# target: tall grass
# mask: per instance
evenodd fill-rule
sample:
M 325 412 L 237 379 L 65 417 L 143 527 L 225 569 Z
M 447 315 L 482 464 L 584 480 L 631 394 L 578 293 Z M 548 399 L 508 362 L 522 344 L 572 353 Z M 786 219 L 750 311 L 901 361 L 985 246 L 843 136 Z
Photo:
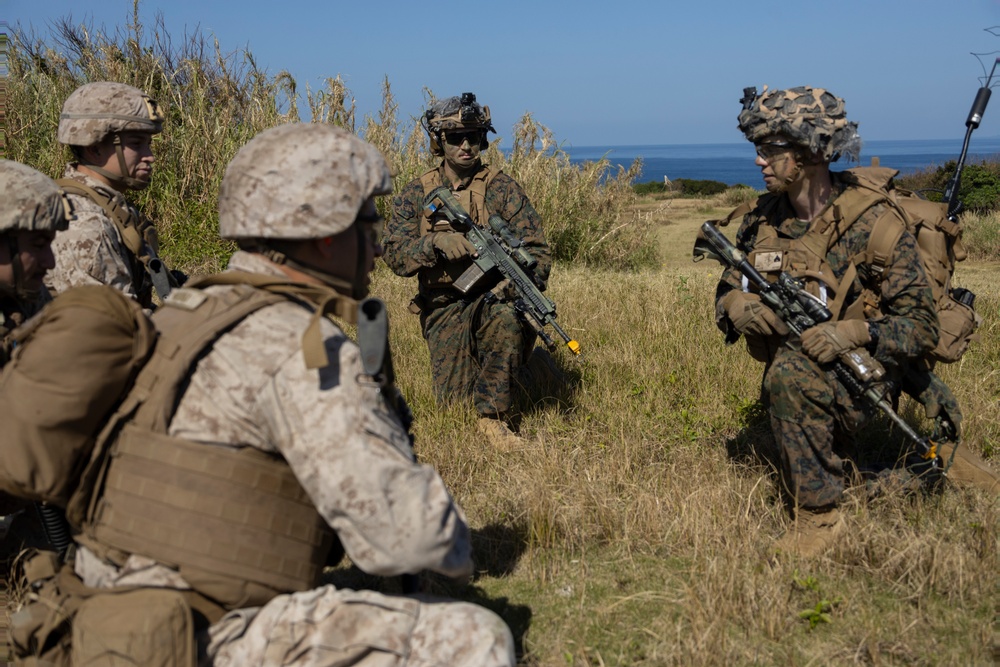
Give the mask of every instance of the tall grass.
M 139 87 L 158 100 L 168 113 L 163 132 L 155 141 L 156 168 L 152 186 L 136 197 L 142 210 L 159 224 L 163 256 L 172 264 L 192 272 L 211 271 L 220 268 L 234 248 L 217 237 L 216 195 L 226 166 L 240 147 L 264 128 L 300 120 L 299 105 L 302 100 L 296 80 L 284 70 L 273 75 L 259 67 L 250 50 L 227 51 L 197 31 L 175 42 L 165 29 L 161 15 L 148 29 L 142 22 L 136 0 L 127 26 L 110 33 L 60 19 L 47 39 L 14 33 L 10 61 L 10 156 L 54 176 L 60 175 L 70 153 L 55 140 L 62 101 L 78 86 L 89 81 L 114 80 Z M 650 266 L 656 259 L 649 227 L 628 209 L 634 198 L 628 189 L 638 167 L 613 173 L 608 161 L 575 166 L 555 144 L 550 131 L 526 114 L 514 129 L 513 148 L 505 153 L 495 140 L 485 158 L 519 180 L 543 218 L 556 259 L 619 268 Z M 427 150 L 426 139 L 414 118 L 400 113 L 387 79 L 383 82 L 381 110 L 373 117 L 357 120 L 354 100 L 339 76 L 327 79 L 324 89 L 307 90 L 303 93 L 311 121 L 337 124 L 364 137 L 383 152 L 392 168 L 397 189 L 438 162 Z M 380 203 L 385 214 L 390 202 Z M 429 105 L 434 95 L 426 90 Z

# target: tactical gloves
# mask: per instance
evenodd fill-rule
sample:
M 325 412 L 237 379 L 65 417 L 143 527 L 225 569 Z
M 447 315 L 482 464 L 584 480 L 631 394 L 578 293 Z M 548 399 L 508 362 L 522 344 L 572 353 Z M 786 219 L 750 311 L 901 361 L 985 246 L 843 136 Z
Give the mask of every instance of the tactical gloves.
M 463 235 L 456 233 L 438 232 L 433 235 L 432 243 L 435 249 L 446 259 L 453 262 L 470 256 L 476 253 L 476 248 Z
M 786 326 L 769 307 L 761 302 L 759 295 L 733 290 L 723 296 L 719 303 L 737 331 L 744 335 L 753 336 L 787 335 L 789 331 Z
M 802 350 L 810 357 L 820 363 L 827 363 L 834 360 L 843 353 L 863 346 L 871 341 L 871 337 L 866 320 L 844 320 L 842 321 L 821 323 L 810 328 L 803 332 L 801 336 Z

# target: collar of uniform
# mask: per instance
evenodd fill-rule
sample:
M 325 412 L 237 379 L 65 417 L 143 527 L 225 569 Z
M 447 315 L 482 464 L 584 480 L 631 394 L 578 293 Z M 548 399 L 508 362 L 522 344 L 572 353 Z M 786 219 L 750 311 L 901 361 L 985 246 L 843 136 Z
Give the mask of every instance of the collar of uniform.
M 242 250 L 238 250 L 231 257 L 227 266 L 227 270 L 237 271 L 279 277 L 288 279 L 287 275 L 275 264 L 259 254 Z
M 78 181 L 84 185 L 110 197 L 118 204 L 126 203 L 127 201 L 123 194 L 120 192 L 93 177 L 78 170 L 79 163 L 68 163 L 62 177 Z
M 487 165 L 480 160 L 479 167 L 475 173 L 470 176 L 461 179 L 454 183 L 449 180 L 445 173 L 444 169 L 445 163 L 442 161 L 438 169 L 440 181 L 443 185 L 448 185 L 454 191 L 460 191 L 468 188 L 472 182 L 478 179 L 485 179 L 489 173 L 489 169 Z

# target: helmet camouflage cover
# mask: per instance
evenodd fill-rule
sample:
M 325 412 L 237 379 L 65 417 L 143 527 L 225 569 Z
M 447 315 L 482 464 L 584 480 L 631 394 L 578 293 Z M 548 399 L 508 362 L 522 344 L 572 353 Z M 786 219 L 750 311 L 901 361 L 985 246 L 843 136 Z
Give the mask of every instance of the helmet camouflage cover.
M 241 148 L 227 168 L 221 185 L 219 199 L 219 227 L 221 237 L 232 240 L 273 239 L 300 240 L 322 238 L 340 233 L 353 225 L 363 205 L 370 197 L 390 193 L 392 186 L 391 172 L 383 156 L 375 147 L 345 130 L 331 125 L 311 123 L 294 123 L 264 130 Z
M 79 87 L 65 100 L 59 122 L 57 138 L 60 143 L 73 146 L 92 146 L 99 143 L 111 134 L 128 131 L 156 134 L 162 131 L 164 116 L 158 104 L 141 90 L 130 85 L 113 82 L 92 82 Z
M 483 106 L 477 103 L 475 94 L 467 92 L 460 95 L 438 100 L 433 103 L 421 119 L 422 124 L 430 139 L 432 154 L 441 155 L 442 151 L 439 140 L 441 132 L 469 130 L 482 130 L 481 150 L 488 148 L 487 132 L 496 132 L 491 122 L 491 114 L 488 106 Z
M 32 168 L 17 162 L 6 160 L 0 160 L 0 235 L 16 230 L 35 231 L 62 231 L 68 227 L 68 210 L 61 190 L 51 178 Z
M 827 162 L 834 162 L 843 155 L 856 162 L 860 157 L 861 139 L 857 132 L 857 123 L 847 121 L 844 101 L 824 89 L 803 86 L 782 90 L 768 90 L 766 85 L 761 95 L 745 102 L 744 107 L 738 117 L 738 127 L 750 142 L 757 143 L 766 136 L 783 135 L 792 142 L 820 156 Z

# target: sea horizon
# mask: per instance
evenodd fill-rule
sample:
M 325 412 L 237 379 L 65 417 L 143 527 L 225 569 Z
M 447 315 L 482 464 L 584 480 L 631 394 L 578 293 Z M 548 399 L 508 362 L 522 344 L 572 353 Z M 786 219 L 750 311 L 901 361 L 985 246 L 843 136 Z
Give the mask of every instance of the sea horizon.
M 627 169 L 637 157 L 643 157 L 643 165 L 637 183 L 667 179 L 717 180 L 731 186 L 741 184 L 759 188 L 762 184 L 759 168 L 754 164 L 755 155 L 752 144 L 745 142 L 725 143 L 572 146 L 566 144 L 561 147 L 570 157 L 571 163 L 594 162 L 606 156 L 612 165 Z M 838 161 L 831 166 L 835 171 L 861 165 L 870 165 L 873 158 L 878 158 L 881 166 L 897 169 L 903 175 L 941 166 L 958 158 L 961 151 L 963 138 L 951 139 L 875 140 L 864 142 L 859 162 Z M 987 160 L 996 160 L 1000 154 L 1000 136 L 979 136 L 972 134 L 966 164 L 973 164 Z

